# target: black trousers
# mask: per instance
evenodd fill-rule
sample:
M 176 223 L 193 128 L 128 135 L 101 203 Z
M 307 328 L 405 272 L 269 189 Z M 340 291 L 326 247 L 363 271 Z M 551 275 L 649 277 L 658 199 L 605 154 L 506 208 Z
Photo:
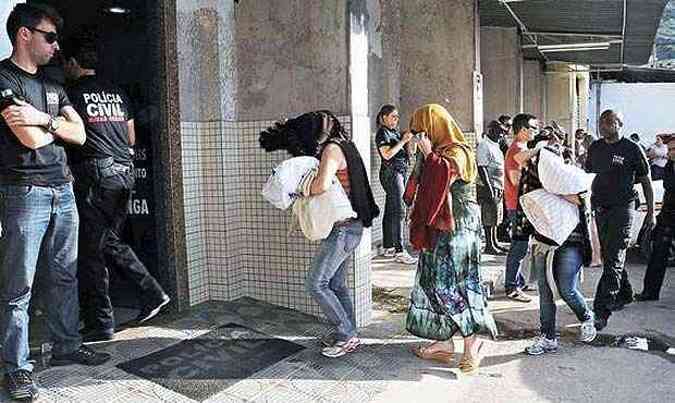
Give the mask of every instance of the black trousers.
M 383 234 L 383 248 L 394 248 L 398 251 L 403 251 L 402 229 L 405 212 L 403 204 L 404 184 L 405 182 L 404 173 L 382 166 L 380 172 L 380 181 L 386 195 L 384 212 L 382 224 Z
M 671 248 L 675 237 L 675 223 L 670 222 L 666 224 L 665 220 L 659 220 L 652 233 L 652 251 L 647 268 L 644 280 L 643 289 L 643 293 L 647 296 L 658 298 L 660 293 L 671 252 Z
M 112 306 L 109 294 L 110 268 L 139 286 L 143 300 L 157 299 L 164 291 L 157 281 L 153 278 L 128 244 L 121 240 L 120 235 L 128 213 L 128 205 L 135 180 L 132 167 L 118 164 L 108 159 L 90 159 L 71 168 L 75 177 L 75 192 L 80 218 L 78 269 L 78 275 L 80 302 L 80 315 L 87 329 L 102 331 L 113 331 L 115 326 Z
M 626 253 L 630 239 L 630 233 L 633 217 L 635 213 L 633 202 L 625 205 L 615 206 L 608 208 L 598 207 L 594 208 L 603 262 L 603 272 L 597 287 L 594 303 L 594 309 L 596 317 L 607 318 L 611 315 L 611 312 L 622 308 L 624 303 L 632 300 L 633 292 L 625 267 Z

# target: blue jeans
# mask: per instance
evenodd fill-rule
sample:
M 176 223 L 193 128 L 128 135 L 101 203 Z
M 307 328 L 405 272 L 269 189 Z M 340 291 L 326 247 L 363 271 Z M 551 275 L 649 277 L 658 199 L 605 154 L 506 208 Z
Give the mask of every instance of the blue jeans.
M 515 289 L 520 288 L 524 285 L 525 281 L 519 270 L 521 262 L 527 254 L 529 244 L 529 240 L 524 240 L 512 239 L 506 261 L 505 278 L 505 288 L 507 293 Z M 516 216 L 516 210 L 507 210 L 507 217 L 510 223 L 511 227 L 513 227 Z
M 553 271 L 559 293 L 561 297 L 572 310 L 580 322 L 592 319 L 592 314 L 579 289 L 579 273 L 581 269 L 583 257 L 581 246 L 573 245 L 563 245 L 554 252 Z M 545 255 L 535 254 L 533 258 L 533 268 L 536 272 L 538 277 L 538 286 L 540 298 L 540 315 L 541 333 L 550 339 L 556 338 L 556 307 L 551 290 L 548 285 L 546 277 L 546 270 Z
M 310 270 L 305 284 L 307 290 L 319 305 L 326 318 L 336 327 L 336 340 L 345 341 L 356 335 L 356 328 L 354 308 L 346 283 L 346 270 L 348 258 L 360 243 L 363 231 L 363 225 L 361 221 L 355 220 L 347 223 L 335 226 L 327 238 L 321 241 L 317 253 L 312 261 Z
M 1 206 L 0 213 L 4 233 L 0 239 L 0 301 L 2 305 L 0 331 L 4 369 L 6 373 L 22 370 L 32 371 L 33 365 L 29 360 L 29 319 L 28 310 L 32 287 L 37 267 L 48 272 L 48 325 L 54 345 L 53 352 L 58 355 L 72 353 L 80 346 L 77 274 L 77 248 L 79 219 L 71 183 L 51 187 L 12 185 L 0 185 Z

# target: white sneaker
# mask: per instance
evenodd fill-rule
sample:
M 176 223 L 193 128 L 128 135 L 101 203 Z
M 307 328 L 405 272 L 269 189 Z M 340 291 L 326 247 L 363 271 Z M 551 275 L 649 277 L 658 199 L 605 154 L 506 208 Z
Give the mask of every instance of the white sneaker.
M 407 251 L 403 250 L 405 251 L 399 252 L 395 255 L 395 262 L 401 263 L 403 264 L 412 265 L 417 263 L 418 259 L 409 255 Z
M 394 257 L 396 256 L 396 252 L 395 248 L 387 248 L 389 249 L 384 249 L 383 256 L 386 257 Z
M 525 348 L 525 352 L 530 355 L 541 355 L 545 353 L 552 353 L 557 351 L 558 347 L 558 343 L 557 339 L 548 339 L 542 335 L 536 338 L 533 344 Z
M 353 337 L 346 341 L 340 341 L 336 342 L 333 346 L 322 348 L 321 354 L 327 357 L 331 358 L 335 358 L 340 357 L 348 353 L 354 352 L 361 344 L 361 340 L 357 337 Z
M 592 317 L 582 323 L 580 328 L 580 332 L 578 336 L 578 342 L 589 343 L 596 339 L 597 334 L 597 330 L 595 327 L 594 318 Z

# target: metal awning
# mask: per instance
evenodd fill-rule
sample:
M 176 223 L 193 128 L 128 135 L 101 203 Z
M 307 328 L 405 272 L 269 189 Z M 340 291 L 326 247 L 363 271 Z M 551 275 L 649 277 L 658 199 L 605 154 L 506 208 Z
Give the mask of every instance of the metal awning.
M 592 77 L 603 80 L 613 80 L 618 82 L 631 83 L 675 83 L 675 71 L 673 70 L 646 68 L 634 67 L 626 66 L 619 70 L 613 70 L 594 72 L 593 73 Z
M 652 52 L 654 40 L 665 6 L 669 0 L 480 0 L 480 26 L 517 27 L 521 30 L 524 57 L 530 59 L 540 59 L 598 66 L 631 64 L 639 65 L 647 63 Z M 565 51 L 565 46 L 581 47 L 581 44 L 588 44 L 589 48 L 598 47 L 594 50 Z M 551 48 L 558 48 L 553 53 Z

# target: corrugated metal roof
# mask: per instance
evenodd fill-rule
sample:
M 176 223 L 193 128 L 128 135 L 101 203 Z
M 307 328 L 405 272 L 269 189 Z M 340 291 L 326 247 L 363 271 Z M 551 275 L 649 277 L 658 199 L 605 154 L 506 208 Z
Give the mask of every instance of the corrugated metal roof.
M 624 0 L 523 0 L 507 2 L 509 6 L 530 33 L 552 32 L 559 33 L 602 35 L 621 35 L 623 31 Z M 667 0 L 627 0 L 623 58 L 620 45 L 613 44 L 608 50 L 546 53 L 546 59 L 554 61 L 565 61 L 583 64 L 643 64 L 647 62 L 651 53 L 654 39 Z M 515 20 L 502 2 L 498 0 L 480 0 L 480 14 L 481 26 L 518 26 Z M 550 36 L 536 35 L 538 44 L 597 42 L 599 37 L 559 36 Z M 532 49 L 525 49 L 525 58 L 542 58 L 542 54 Z M 530 43 L 526 37 L 524 44 Z

